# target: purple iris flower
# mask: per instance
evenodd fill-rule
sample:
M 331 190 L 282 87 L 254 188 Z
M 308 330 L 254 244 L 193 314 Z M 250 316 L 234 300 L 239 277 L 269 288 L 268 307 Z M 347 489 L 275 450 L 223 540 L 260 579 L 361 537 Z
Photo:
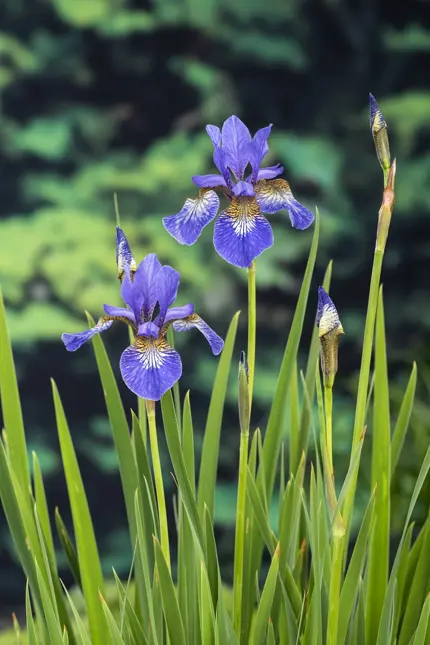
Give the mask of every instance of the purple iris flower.
M 194 311 L 194 305 L 172 306 L 176 298 L 181 275 L 171 267 L 161 265 L 155 254 L 147 255 L 137 268 L 125 235 L 117 226 L 117 257 L 118 275 L 121 281 L 121 295 L 126 307 L 104 306 L 105 313 L 93 328 L 74 334 L 63 333 L 62 339 L 68 351 L 75 351 L 96 334 L 107 330 L 116 319 L 131 326 L 134 338 L 133 344 L 126 348 L 120 359 L 120 368 L 123 379 L 130 390 L 142 398 L 156 401 L 177 382 L 182 373 L 182 365 L 180 356 L 167 342 L 165 336 L 170 325 L 179 332 L 197 328 L 207 339 L 215 356 L 223 350 L 224 342 Z M 157 304 L 159 313 L 154 314 Z
M 242 268 L 249 267 L 254 259 L 273 244 L 273 231 L 263 213 L 270 214 L 286 209 L 289 213 L 292 226 L 302 230 L 310 226 L 314 219 L 313 214 L 295 199 L 287 180 L 276 178 L 284 171 L 280 164 L 271 167 L 259 168 L 268 150 L 268 140 L 272 126 L 261 128 L 252 138 L 247 127 L 237 116 L 231 116 L 225 121 L 221 131 L 217 126 L 209 125 L 205 127 L 214 147 L 213 160 L 220 174 L 196 175 L 191 179 L 200 189 L 198 198 L 188 198 L 179 213 L 164 218 L 163 223 L 167 231 L 181 244 L 190 245 L 194 244 L 207 224 L 215 218 L 218 212 L 220 201 L 216 191 L 221 191 L 231 203 L 220 214 L 214 227 L 214 246 L 219 255 L 228 262 Z

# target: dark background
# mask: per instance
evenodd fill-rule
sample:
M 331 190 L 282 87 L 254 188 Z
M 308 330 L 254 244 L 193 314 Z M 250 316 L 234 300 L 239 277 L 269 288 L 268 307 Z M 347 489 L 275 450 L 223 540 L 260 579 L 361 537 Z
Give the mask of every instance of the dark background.
M 316 289 L 330 258 L 334 259 L 332 291 L 346 334 L 342 343 L 335 397 L 334 449 L 339 474 L 348 464 L 357 374 L 382 182 L 368 125 L 368 91 L 375 93 L 389 126 L 391 148 L 397 159 L 397 199 L 383 273 L 394 420 L 412 360 L 419 360 L 418 402 L 394 487 L 393 534 L 397 533 L 430 433 L 428 413 L 430 310 L 429 286 L 430 238 L 430 85 L 430 14 L 427 2 L 342 1 L 192 0 L 2 0 L 0 7 L 0 281 L 6 301 L 14 346 L 29 447 L 39 453 L 50 503 L 68 517 L 65 485 L 59 458 L 49 378 L 54 376 L 60 389 L 79 456 L 106 570 L 127 571 L 130 556 L 117 466 L 91 347 L 67 355 L 60 340 L 61 332 L 85 329 L 85 308 L 98 317 L 103 303 L 120 303 L 115 265 L 113 192 L 118 193 L 122 223 L 138 260 L 151 251 L 182 273 L 179 305 L 190 301 L 222 336 L 235 310 L 243 309 L 237 352 L 246 344 L 246 273 L 224 263 L 212 249 L 212 225 L 193 248 L 181 247 L 162 229 L 161 217 L 179 211 L 186 197 L 194 194 L 190 176 L 212 171 L 211 145 L 203 127 L 208 123 L 219 124 L 234 112 L 253 130 L 274 123 L 267 165 L 281 161 L 296 197 L 313 210 L 316 203 L 321 212 L 321 238 L 313 294 L 306 321 L 302 351 L 303 367 L 314 320 Z M 254 422 L 264 427 L 313 231 L 295 231 L 284 213 L 272 217 L 276 243 L 258 262 L 258 338 Z M 238 451 L 235 383 L 232 379 L 223 431 L 216 512 L 221 557 L 227 567 L 231 553 Z M 181 392 L 191 388 L 198 455 L 213 375 L 217 364 L 201 336 L 188 333 L 177 338 L 184 364 Z M 23 582 L 0 509 L 0 615 L 23 603 Z M 127 331 L 119 326 L 103 336 L 115 366 L 127 340 Z M 368 495 L 370 469 L 362 468 L 358 503 Z M 122 386 L 125 405 L 133 407 L 136 399 Z M 423 520 L 424 504 L 416 517 Z

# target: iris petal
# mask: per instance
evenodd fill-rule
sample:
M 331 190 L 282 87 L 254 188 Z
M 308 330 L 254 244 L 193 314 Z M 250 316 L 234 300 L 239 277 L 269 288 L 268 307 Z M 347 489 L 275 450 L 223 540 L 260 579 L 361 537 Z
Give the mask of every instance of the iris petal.
M 135 317 L 132 311 L 128 309 L 109 305 L 105 304 L 103 308 L 106 314 L 112 317 L 128 319 L 132 324 L 135 324 Z
M 262 212 L 271 214 L 284 209 L 288 210 L 292 226 L 301 230 L 305 229 L 311 225 L 314 219 L 313 214 L 296 200 L 293 195 L 288 182 L 282 179 L 276 179 L 269 181 L 262 181 L 256 184 L 255 188 L 256 196 L 256 200 Z
M 204 227 L 213 220 L 217 213 L 219 206 L 219 199 L 217 194 L 211 190 L 202 190 L 197 198 L 194 199 L 188 198 L 180 212 L 176 214 L 163 219 L 163 224 L 167 231 L 181 244 L 190 245 L 194 244 L 200 235 Z
M 249 161 L 249 144 L 251 137 L 249 130 L 241 120 L 237 116 L 233 115 L 224 122 L 222 129 L 222 148 L 226 155 L 226 163 L 231 169 L 238 180 L 242 179 L 244 171 Z
M 214 147 L 219 146 L 220 146 L 221 142 L 221 132 L 219 127 L 217 126 L 211 125 L 207 125 L 206 128 L 207 133 L 210 138 L 212 143 Z
M 78 350 L 81 346 L 95 335 L 104 331 L 108 329 L 112 324 L 114 320 L 107 320 L 102 317 L 94 327 L 90 329 L 80 332 L 73 334 L 66 333 L 62 334 L 62 339 L 67 350 L 70 351 L 74 351 Z
M 200 188 L 215 188 L 221 186 L 226 187 L 227 184 L 223 176 L 218 174 L 208 174 L 206 175 L 197 175 L 192 177 L 193 183 Z
M 281 164 L 276 164 L 276 165 L 260 169 L 257 175 L 257 181 L 264 179 L 272 179 L 278 176 L 283 173 L 284 169 Z
M 133 313 L 136 323 L 139 324 L 144 301 L 144 297 L 140 289 L 136 286 L 136 282 L 131 280 L 130 270 L 129 266 L 125 266 L 125 271 L 121 287 L 121 296 L 124 302 L 129 306 Z M 140 264 L 135 275 L 135 276 L 139 273 Z
M 178 320 L 173 323 L 174 330 L 180 332 L 189 330 L 196 327 L 205 337 L 210 345 L 214 355 L 218 355 L 222 350 L 224 346 L 224 342 L 221 337 L 217 335 L 215 331 L 199 316 L 193 313 L 193 314 L 182 320 Z
M 253 185 L 249 182 L 241 180 L 233 186 L 232 192 L 236 197 L 243 196 L 254 196 L 255 194 Z
M 214 246 L 219 255 L 228 262 L 236 266 L 243 268 L 249 267 L 254 259 L 273 244 L 273 231 L 267 219 L 262 215 L 254 198 L 248 197 L 242 197 L 233 199 L 228 209 L 221 213 L 216 222 L 214 232 Z
M 140 263 L 135 274 L 133 284 L 136 291 L 134 298 L 138 304 L 141 303 L 139 315 L 143 313 L 144 322 L 150 320 L 157 301 L 157 276 L 163 267 L 155 254 L 149 254 Z M 136 317 L 137 323 L 141 321 Z M 141 293 L 141 298 L 138 297 Z
M 267 153 L 269 149 L 267 142 L 271 132 L 272 124 L 257 131 L 254 136 L 248 147 L 249 149 L 249 159 L 252 169 L 252 179 L 254 183 L 257 181 L 257 177 L 260 165 L 264 157 Z
M 182 306 L 173 307 L 168 310 L 164 320 L 164 325 L 175 320 L 179 320 L 187 317 L 194 313 L 194 305 L 190 303 Z
M 123 353 L 120 360 L 120 367 L 122 376 L 128 388 L 137 395 L 145 399 L 157 401 L 177 382 L 182 373 L 182 364 L 179 354 L 162 338 L 155 339 L 143 337 L 138 337 L 133 345 L 129 346 Z
M 156 277 L 157 283 L 156 287 L 157 299 L 159 305 L 160 311 L 159 315 L 157 319 L 159 327 L 163 325 L 168 307 L 175 301 L 180 279 L 180 274 L 171 267 L 169 266 L 163 266 Z

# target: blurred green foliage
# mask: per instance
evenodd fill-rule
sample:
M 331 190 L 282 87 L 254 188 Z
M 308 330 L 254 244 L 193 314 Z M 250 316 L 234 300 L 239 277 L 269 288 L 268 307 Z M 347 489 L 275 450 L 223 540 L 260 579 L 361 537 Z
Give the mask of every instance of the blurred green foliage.
M 398 160 L 397 199 L 384 272 L 388 338 L 403 338 L 390 372 L 401 388 L 413 357 L 429 363 L 430 311 L 427 274 L 430 257 L 430 131 L 427 68 L 430 51 L 430 24 L 425 24 L 424 4 L 414 0 L 407 11 L 384 2 L 285 2 L 210 0 L 32 0 L 3 0 L 0 9 L 0 137 L 2 198 L 0 202 L 0 283 L 4 291 L 28 415 L 40 457 L 46 445 L 45 472 L 57 473 L 49 436 L 53 413 L 31 376 L 36 365 L 46 376 L 61 369 L 70 388 L 77 443 L 93 467 L 114 474 L 115 458 L 87 389 L 95 369 L 90 351 L 75 357 L 66 356 L 59 340 L 60 333 L 85 328 L 85 308 L 97 317 L 104 302 L 120 302 L 114 263 L 114 191 L 118 194 L 122 223 L 138 259 L 151 250 L 182 273 L 181 302 L 194 301 L 198 309 L 222 335 L 234 310 L 246 307 L 245 273 L 225 264 L 212 249 L 210 225 L 195 247 L 180 247 L 162 228 L 161 217 L 179 211 L 186 197 L 194 194 L 191 175 L 212 170 L 211 145 L 203 129 L 208 122 L 220 124 L 230 113 L 238 113 L 252 130 L 274 122 L 268 164 L 282 162 L 295 195 L 311 209 L 316 203 L 321 211 L 322 231 L 318 269 L 321 278 L 328 259 L 334 258 L 333 290 L 347 336 L 342 344 L 335 405 L 343 414 L 335 431 L 335 451 L 346 468 L 353 410 L 348 395 L 356 386 L 356 374 L 381 190 L 381 177 L 367 129 L 367 92 L 375 93 L 389 126 L 392 149 Z M 285 214 L 273 218 L 276 243 L 258 263 L 258 335 L 255 421 L 264 427 L 267 401 L 273 387 L 312 233 L 292 230 Z M 232 381 L 223 447 L 226 485 L 220 491 L 220 520 L 229 524 L 225 510 L 232 502 L 238 441 L 235 413 L 235 385 Z M 177 337 L 184 349 L 184 386 L 206 394 L 216 365 L 199 342 Z M 408 487 L 430 436 L 428 420 L 418 412 L 413 420 L 416 442 L 403 458 L 397 485 L 399 492 L 399 519 L 403 512 L 401 496 Z M 112 334 L 112 346 L 119 352 L 126 337 Z M 422 400 L 427 402 L 429 389 L 426 378 L 420 381 Z M 313 320 L 306 321 L 309 340 Z

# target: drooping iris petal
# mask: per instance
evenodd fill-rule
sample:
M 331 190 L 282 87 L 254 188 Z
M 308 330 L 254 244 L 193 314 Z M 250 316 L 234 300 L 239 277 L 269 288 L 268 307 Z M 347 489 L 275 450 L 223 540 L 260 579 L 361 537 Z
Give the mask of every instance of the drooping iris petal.
M 258 172 L 262 161 L 269 149 L 267 141 L 271 133 L 272 123 L 270 125 L 257 131 L 254 136 L 248 147 L 249 149 L 249 159 L 252 169 L 252 180 L 254 184 L 257 180 Z
M 174 321 L 173 326 L 174 330 L 180 332 L 189 330 L 196 327 L 206 338 L 210 345 L 214 355 L 218 355 L 222 350 L 224 346 L 224 342 L 221 337 L 217 335 L 211 327 L 199 316 L 193 313 L 193 314 L 182 320 Z
M 276 164 L 276 165 L 260 169 L 257 175 L 257 181 L 264 179 L 272 179 L 278 176 L 283 173 L 284 167 L 280 164 Z
M 319 336 L 321 337 L 328 333 L 337 329 L 339 333 L 343 333 L 343 329 L 339 317 L 337 310 L 332 300 L 323 287 L 320 286 L 318 290 L 318 305 L 317 310 L 316 323 L 319 328 Z
M 227 187 L 226 181 L 223 176 L 218 174 L 208 174 L 206 175 L 197 175 L 192 177 L 193 183 L 200 188 L 215 188 L 221 186 Z
M 180 279 L 180 274 L 171 267 L 169 266 L 163 266 L 157 275 L 157 300 L 159 305 L 160 311 L 157 319 L 157 323 L 160 328 L 163 325 L 168 307 L 175 301 Z
M 168 310 L 164 320 L 165 325 L 170 322 L 175 320 L 179 320 L 187 317 L 194 313 L 194 305 L 191 303 L 185 305 L 176 307 L 172 307 Z M 158 318 L 154 321 L 157 323 Z
M 238 180 L 242 179 L 244 171 L 249 161 L 249 149 L 248 145 L 251 140 L 251 136 L 249 130 L 241 120 L 237 116 L 233 115 L 224 122 L 222 129 L 222 148 L 226 155 L 226 163 L 230 168 Z
M 136 323 L 139 324 L 144 301 L 143 295 L 140 289 L 136 285 L 135 281 L 131 281 L 130 268 L 125 265 L 124 275 L 121 287 L 121 296 L 124 302 L 129 306 L 133 313 Z M 139 268 L 138 268 L 135 275 L 137 275 Z
M 138 337 L 133 345 L 129 346 L 123 353 L 120 360 L 120 368 L 123 379 L 129 389 L 137 395 L 145 399 L 157 401 L 177 382 L 182 373 L 182 364 L 179 354 L 170 346 L 164 338 L 155 339 L 144 337 Z
M 232 192 L 236 197 L 243 196 L 255 196 L 254 188 L 252 184 L 246 181 L 241 180 L 234 185 Z
M 124 274 L 125 266 L 130 267 L 130 271 L 133 272 L 136 270 L 136 262 L 132 254 L 126 237 L 124 233 L 121 228 L 117 226 L 116 229 L 116 260 L 118 272 L 118 276 L 121 280 Z
M 102 317 L 93 328 L 73 334 L 63 333 L 61 337 L 67 350 L 70 351 L 75 351 L 81 347 L 81 346 L 95 335 L 109 329 L 114 320 L 108 320 Z
M 302 230 L 310 226 L 314 219 L 313 214 L 296 200 L 293 195 L 288 182 L 282 179 L 276 179 L 269 181 L 262 181 L 257 183 L 255 187 L 256 200 L 262 212 L 271 214 L 283 209 L 288 210 L 292 226 Z
M 242 197 L 233 199 L 228 209 L 224 210 L 217 219 L 214 230 L 214 246 L 219 255 L 228 262 L 236 266 L 243 268 L 249 267 L 254 259 L 273 244 L 273 231 L 267 219 L 262 215 L 254 198 L 250 197 Z
M 129 320 L 132 324 L 136 324 L 134 313 L 128 309 L 119 307 L 113 306 L 106 304 L 102 307 L 107 315 L 112 317 L 125 319 Z
M 150 320 L 157 301 L 157 275 L 163 267 L 155 254 L 148 254 L 139 265 L 135 274 L 133 284 L 135 288 L 142 294 L 141 314 L 144 321 Z M 138 323 L 141 321 L 136 319 Z
M 158 326 L 153 322 L 144 322 L 139 325 L 138 330 L 138 335 L 141 336 L 150 336 L 154 338 L 158 338 L 159 332 L 160 331 Z
M 163 224 L 167 231 L 181 244 L 190 245 L 194 244 L 200 235 L 204 227 L 213 220 L 218 211 L 219 205 L 219 199 L 217 194 L 211 190 L 201 190 L 198 198 L 193 199 L 188 198 L 180 212 L 174 215 L 163 218 Z

